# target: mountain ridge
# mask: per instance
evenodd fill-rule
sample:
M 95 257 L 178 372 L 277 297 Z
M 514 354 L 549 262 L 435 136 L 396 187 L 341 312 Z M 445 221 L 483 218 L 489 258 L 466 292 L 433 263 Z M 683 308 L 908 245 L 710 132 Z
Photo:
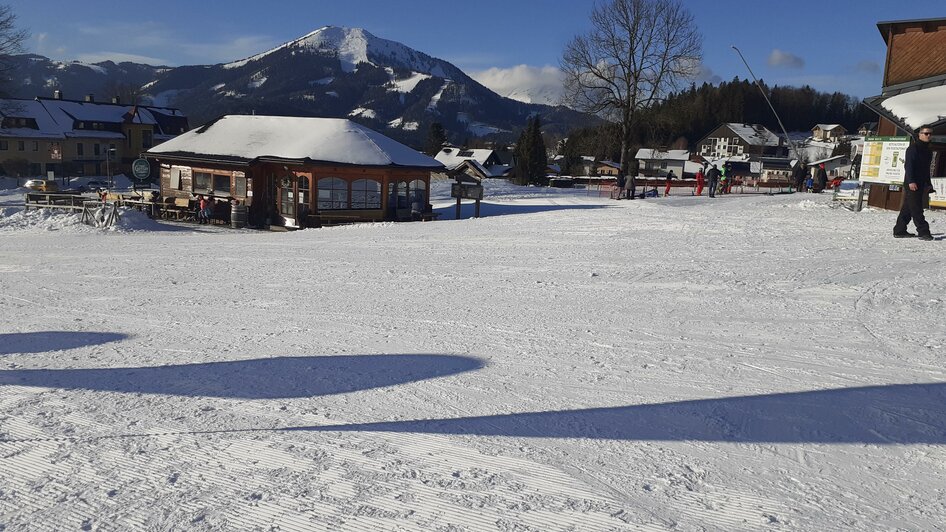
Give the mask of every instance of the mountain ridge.
M 173 67 L 107 62 L 90 64 L 57 62 L 32 53 L 14 57 L 21 82 L 15 86 L 14 95 L 28 98 L 50 94 L 57 89 L 73 99 L 91 93 L 99 94 L 118 87 L 150 104 L 179 107 L 195 126 L 224 114 L 263 114 L 349 118 L 410 145 L 423 146 L 430 123 L 441 122 L 451 142 L 462 143 L 477 137 L 504 143 L 513 141 L 531 116 L 541 116 L 546 134 L 561 137 L 573 129 L 597 123 L 598 119 L 564 107 L 525 103 L 504 97 L 479 83 L 456 66 L 397 42 L 378 37 L 361 28 L 326 26 L 258 54 L 227 63 Z M 41 86 L 45 94 L 36 94 Z

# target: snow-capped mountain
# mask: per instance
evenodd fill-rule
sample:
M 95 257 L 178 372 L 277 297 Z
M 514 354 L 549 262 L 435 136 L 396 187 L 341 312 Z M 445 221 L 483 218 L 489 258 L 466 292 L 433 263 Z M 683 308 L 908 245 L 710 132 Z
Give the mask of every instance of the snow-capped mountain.
M 572 128 L 594 122 L 588 116 L 563 107 L 530 104 L 502 97 L 479 83 L 450 63 L 430 56 L 399 43 L 377 37 L 362 29 L 326 26 L 297 39 L 248 58 L 224 64 L 161 68 L 151 67 L 151 79 L 129 78 L 129 82 L 140 86 L 146 100 L 156 104 L 180 107 L 195 126 L 223 114 L 264 114 L 332 117 L 347 117 L 415 146 L 422 145 L 431 122 L 441 122 L 452 141 L 459 142 L 472 137 L 491 137 L 512 141 L 531 115 L 541 115 L 546 131 L 560 135 Z M 103 79 L 93 77 L 94 71 L 86 67 L 93 79 L 103 83 L 98 90 L 86 88 L 93 82 L 85 82 L 80 89 L 71 87 L 60 77 L 45 76 L 38 91 L 36 84 L 20 88 L 17 92 L 28 97 L 51 94 L 58 87 L 70 98 L 80 98 L 87 92 L 99 93 L 104 87 Z

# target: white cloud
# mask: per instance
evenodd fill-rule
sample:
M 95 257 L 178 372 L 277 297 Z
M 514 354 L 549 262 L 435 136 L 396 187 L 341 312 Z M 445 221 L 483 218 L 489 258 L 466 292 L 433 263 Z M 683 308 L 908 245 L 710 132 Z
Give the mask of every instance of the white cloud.
M 691 74 L 689 80 L 698 85 L 700 85 L 705 82 L 713 85 L 717 85 L 722 82 L 722 78 L 718 75 L 710 68 L 701 62 L 698 62 L 689 67 Z
M 559 105 L 563 94 L 563 74 L 559 68 L 552 66 L 537 67 L 524 64 L 509 68 L 490 68 L 486 70 L 470 72 L 472 78 L 498 94 L 520 101 L 528 103 L 539 103 L 551 105 Z
M 803 68 L 805 63 L 802 58 L 794 54 L 777 49 L 773 49 L 767 60 L 768 66 L 794 68 L 798 69 Z

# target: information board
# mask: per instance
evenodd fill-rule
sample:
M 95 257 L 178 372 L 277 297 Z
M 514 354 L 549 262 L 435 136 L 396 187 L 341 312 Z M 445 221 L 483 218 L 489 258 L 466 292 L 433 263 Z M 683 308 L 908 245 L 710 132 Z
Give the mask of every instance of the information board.
M 858 180 L 863 183 L 869 183 L 895 185 L 902 185 L 904 180 L 904 164 L 906 151 L 910 144 L 910 137 L 867 137 L 864 143 L 864 147 Z

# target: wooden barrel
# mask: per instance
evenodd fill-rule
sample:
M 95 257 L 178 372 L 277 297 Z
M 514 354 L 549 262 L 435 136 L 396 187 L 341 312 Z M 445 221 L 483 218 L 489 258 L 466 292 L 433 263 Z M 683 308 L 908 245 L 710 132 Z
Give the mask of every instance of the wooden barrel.
M 238 204 L 234 204 L 231 208 L 231 214 L 230 218 L 231 222 L 231 227 L 236 229 L 240 228 L 244 228 L 247 226 L 248 212 L 246 205 Z

